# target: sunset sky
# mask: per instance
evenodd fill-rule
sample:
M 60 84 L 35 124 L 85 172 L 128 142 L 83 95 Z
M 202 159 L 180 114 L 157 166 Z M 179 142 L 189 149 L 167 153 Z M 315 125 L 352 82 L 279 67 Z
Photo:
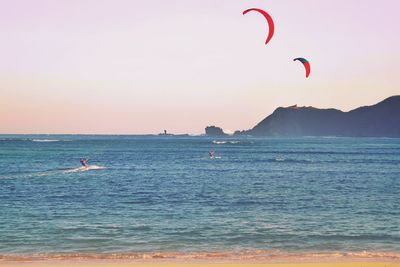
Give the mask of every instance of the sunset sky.
M 371 105 L 389 96 L 400 94 L 400 1 L 396 0 L 219 0 L 111 0 L 107 1 L 65 0 L 56 1 L 0 0 L 0 133 L 93 133 L 128 134 L 159 133 L 164 129 L 176 133 L 202 133 L 207 125 L 217 125 L 228 131 L 249 129 L 279 106 L 300 105 L 324 108 L 333 107 L 347 111 L 361 105 Z M 265 20 L 261 15 L 252 12 L 243 17 L 242 11 L 253 6 L 269 11 L 275 22 L 275 34 L 268 46 L 264 44 L 268 30 Z M 310 77 L 306 79 L 301 64 L 292 60 L 297 57 L 305 57 L 311 62 L 312 70 Z

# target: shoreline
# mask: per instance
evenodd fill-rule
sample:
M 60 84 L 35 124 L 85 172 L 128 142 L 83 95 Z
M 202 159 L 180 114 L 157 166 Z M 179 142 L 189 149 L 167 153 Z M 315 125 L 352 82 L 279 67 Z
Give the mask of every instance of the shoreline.
M 359 262 L 368 263 L 395 263 L 400 265 L 400 253 L 396 252 L 331 252 L 299 253 L 286 253 L 274 251 L 266 251 L 259 250 L 255 251 L 209 252 L 194 253 L 172 252 L 127 253 L 100 253 L 96 254 L 92 253 L 75 253 L 41 254 L 8 254 L 0 255 L 0 266 L 13 266 L 21 264 L 32 266 L 48 265 L 54 264 L 58 266 L 73 263 L 74 265 L 87 264 L 110 264 L 120 266 L 124 266 L 124 264 L 142 264 L 146 265 L 173 264 L 185 265 L 192 264 L 208 264 L 206 265 L 219 264 L 228 265 L 237 264 L 241 265 L 248 264 L 293 264 L 322 263 L 326 264 L 333 263 L 355 263 Z
M 183 267 L 198 267 L 202 266 L 213 267 L 242 267 L 246 266 L 259 267 L 340 267 L 400 267 L 400 261 L 381 260 L 377 261 L 358 261 L 354 260 L 338 261 L 314 261 L 310 262 L 296 261 L 294 260 L 286 262 L 250 262 L 246 261 L 224 262 L 209 261 L 205 262 L 199 261 L 154 261 L 140 261 L 118 260 L 81 260 L 77 261 L 57 260 L 50 260 L 52 261 L 18 262 L 0 262 L 0 267 L 19 267 L 23 266 L 30 267 L 48 267 L 52 266 L 63 267 L 71 267 L 69 266 L 79 267 L 83 266 L 88 267 L 123 267 L 136 266 L 155 267 L 159 266 L 168 267 L 178 266 Z

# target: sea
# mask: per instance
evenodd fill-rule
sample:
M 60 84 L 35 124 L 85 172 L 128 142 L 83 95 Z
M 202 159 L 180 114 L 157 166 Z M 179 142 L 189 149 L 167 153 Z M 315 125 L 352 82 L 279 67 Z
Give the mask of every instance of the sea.
M 0 135 L 0 259 L 47 257 L 111 257 L 115 258 L 172 257 L 229 256 L 240 255 L 251 256 L 302 255 L 389 255 L 400 258 L 400 138 L 349 138 L 325 137 L 280 138 L 176 136 L 49 135 Z M 88 159 L 89 167 L 80 167 L 81 158 Z M 209 156 L 209 151 L 215 151 L 214 157 Z

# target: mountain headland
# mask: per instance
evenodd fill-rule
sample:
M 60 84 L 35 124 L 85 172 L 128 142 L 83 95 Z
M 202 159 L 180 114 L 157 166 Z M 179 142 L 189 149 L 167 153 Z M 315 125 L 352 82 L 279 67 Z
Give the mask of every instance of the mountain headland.
M 392 96 L 372 106 L 365 106 L 346 112 L 336 109 L 320 109 L 313 107 L 299 107 L 296 105 L 288 107 L 278 107 L 272 114 L 268 116 L 251 129 L 242 131 L 236 131 L 234 135 L 269 136 L 335 136 L 358 137 L 400 137 L 400 95 Z

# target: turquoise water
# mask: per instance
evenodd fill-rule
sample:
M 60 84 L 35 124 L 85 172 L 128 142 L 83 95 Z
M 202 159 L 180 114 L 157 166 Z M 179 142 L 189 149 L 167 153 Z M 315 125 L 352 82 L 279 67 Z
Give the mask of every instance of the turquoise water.
M 351 251 L 400 252 L 400 139 L 350 138 L 325 138 L 267 139 L 251 138 L 215 139 L 204 137 L 99 136 L 4 136 L 0 137 L 0 255 L 24 255 L 62 253 L 124 253 L 172 251 L 184 253 L 193 252 L 271 250 L 293 252 L 322 252 Z M 94 169 L 85 171 L 78 169 L 81 157 L 88 158 Z M 217 158 L 210 159 L 207 153 L 215 149 Z

